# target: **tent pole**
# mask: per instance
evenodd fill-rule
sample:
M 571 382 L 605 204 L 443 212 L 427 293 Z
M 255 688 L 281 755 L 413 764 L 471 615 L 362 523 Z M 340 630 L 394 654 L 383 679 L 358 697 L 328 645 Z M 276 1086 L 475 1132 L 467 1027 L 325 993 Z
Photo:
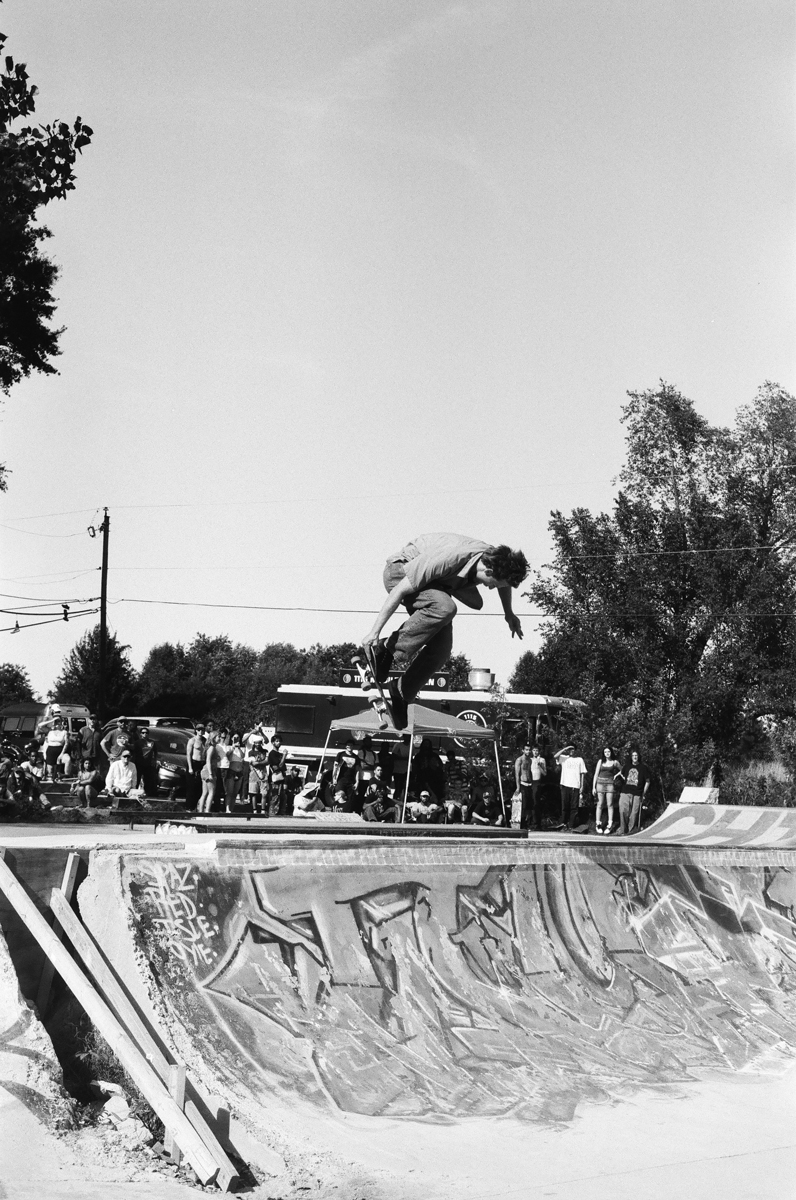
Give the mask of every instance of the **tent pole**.
M 407 766 L 407 773 L 401 819 L 401 824 L 405 823 L 405 815 L 408 798 L 411 769 L 414 741 L 413 730 L 413 725 L 410 731 L 409 752 L 409 756 Z
M 504 820 L 506 827 L 510 826 L 510 821 L 507 816 L 500 766 L 497 738 L 493 742 L 495 752 L 497 775 L 499 791 Z
M 317 772 L 316 779 L 319 783 L 322 774 L 324 762 L 332 731 L 330 726 L 329 732 L 328 731 L 319 767 Z

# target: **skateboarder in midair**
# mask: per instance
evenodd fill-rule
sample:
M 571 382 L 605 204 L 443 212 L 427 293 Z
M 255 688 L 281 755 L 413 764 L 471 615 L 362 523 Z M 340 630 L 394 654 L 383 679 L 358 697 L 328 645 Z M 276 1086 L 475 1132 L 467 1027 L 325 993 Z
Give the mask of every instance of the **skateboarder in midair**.
M 445 665 L 450 656 L 453 644 L 452 621 L 457 611 L 456 600 L 474 609 L 482 609 L 483 602 L 478 586 L 497 590 L 511 634 L 522 638 L 521 622 L 512 609 L 512 588 L 518 587 L 528 574 L 528 564 L 524 554 L 505 545 L 495 545 L 449 532 L 420 535 L 388 558 L 382 578 L 388 595 L 371 629 L 361 641 L 377 679 L 384 683 L 392 667 L 404 671 L 399 680 L 389 682 L 389 699 L 396 728 L 405 728 L 408 717 L 407 707 L 431 676 Z M 411 615 L 387 640 L 378 636 L 389 619 L 403 605 Z

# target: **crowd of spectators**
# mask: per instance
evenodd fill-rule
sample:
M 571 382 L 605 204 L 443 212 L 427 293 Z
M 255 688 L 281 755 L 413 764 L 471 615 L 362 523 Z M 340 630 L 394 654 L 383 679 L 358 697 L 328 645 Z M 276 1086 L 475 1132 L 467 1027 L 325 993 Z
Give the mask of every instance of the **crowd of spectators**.
M 505 801 L 488 770 L 478 770 L 453 754 L 443 758 L 425 737 L 411 755 L 410 736 L 376 745 L 369 736 L 353 740 L 323 762 L 314 777 L 305 766 L 290 765 L 281 737 L 260 723 L 242 734 L 209 721 L 196 724 L 185 746 L 186 809 L 203 814 L 214 812 L 280 817 L 316 812 L 356 814 L 366 821 L 517 826 L 530 829 L 589 829 L 593 801 L 595 830 L 600 835 L 635 833 L 652 777 L 633 746 L 622 760 L 611 745 L 605 745 L 592 771 L 573 744 L 555 752 L 528 741 L 514 762 L 514 792 L 505 788 Z M 146 726 L 121 716 L 104 735 L 95 716 L 74 734 L 58 716 L 26 749 L 21 761 L 5 750 L 0 756 L 0 808 L 47 808 L 43 793 L 50 780 L 68 778 L 77 802 L 86 807 L 136 801 L 144 804 L 158 793 L 158 752 Z

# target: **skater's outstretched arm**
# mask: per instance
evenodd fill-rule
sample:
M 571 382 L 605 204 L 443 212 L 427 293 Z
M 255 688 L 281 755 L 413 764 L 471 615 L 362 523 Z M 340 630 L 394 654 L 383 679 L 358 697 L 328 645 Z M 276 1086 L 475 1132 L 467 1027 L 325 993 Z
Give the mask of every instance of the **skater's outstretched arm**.
M 510 586 L 502 586 L 497 589 L 504 612 L 505 619 L 511 631 L 512 637 L 517 636 L 522 641 L 523 635 L 521 623 L 517 615 L 513 612 L 512 603 L 512 590 Z
M 397 610 L 406 598 L 415 590 L 409 579 L 405 577 L 390 591 L 371 629 L 362 640 L 362 645 L 367 648 L 378 640 L 379 635 L 389 619 Z

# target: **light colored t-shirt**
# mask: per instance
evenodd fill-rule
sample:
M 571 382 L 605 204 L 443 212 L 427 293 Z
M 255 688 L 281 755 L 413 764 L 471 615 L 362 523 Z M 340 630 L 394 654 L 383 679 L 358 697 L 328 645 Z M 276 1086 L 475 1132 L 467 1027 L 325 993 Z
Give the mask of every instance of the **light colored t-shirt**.
M 584 761 L 581 757 L 569 756 L 562 761 L 560 783 L 564 787 L 579 788 L 583 777 L 588 772 Z
M 411 583 L 414 593 L 435 586 L 448 592 L 470 607 L 480 609 L 483 605 L 483 600 L 476 586 L 467 580 L 472 569 L 485 553 L 495 548 L 488 543 L 461 535 L 449 533 L 422 534 L 388 559 L 388 563 L 399 563 L 404 565 L 404 573 Z

